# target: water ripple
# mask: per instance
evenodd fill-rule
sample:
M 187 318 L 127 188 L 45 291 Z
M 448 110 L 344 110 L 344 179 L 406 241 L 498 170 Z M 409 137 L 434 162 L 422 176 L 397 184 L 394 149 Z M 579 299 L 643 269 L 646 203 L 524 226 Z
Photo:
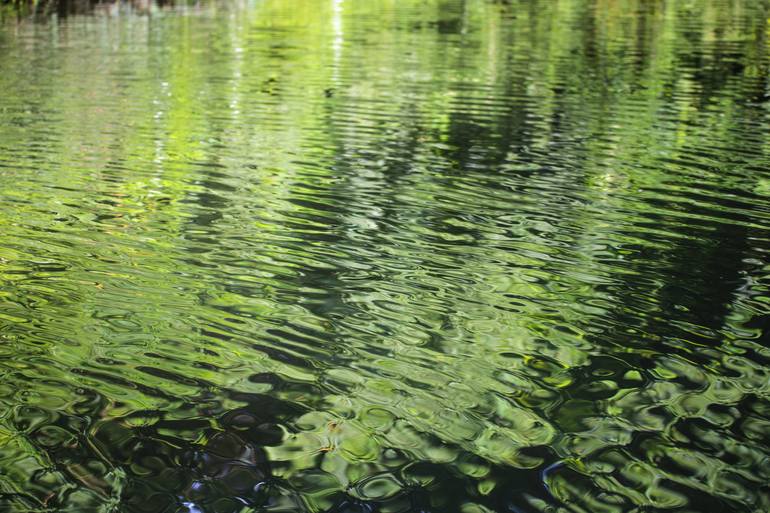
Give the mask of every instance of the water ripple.
M 767 5 L 749 0 L 674 2 L 567 0 L 459 1 L 266 0 L 158 7 L 100 6 L 84 15 L 0 21 L 0 188 L 5 205 L 0 217 L 0 510 L 11 512 L 241 513 L 246 511 L 531 513 L 758 512 L 770 510 L 770 305 L 770 208 Z

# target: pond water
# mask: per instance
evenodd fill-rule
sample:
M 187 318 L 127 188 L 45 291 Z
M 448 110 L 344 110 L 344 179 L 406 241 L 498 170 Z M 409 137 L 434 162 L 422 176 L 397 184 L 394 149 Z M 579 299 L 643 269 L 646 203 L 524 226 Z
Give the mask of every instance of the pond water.
M 0 24 L 0 506 L 2 512 L 236 513 L 278 511 L 369 513 L 651 513 L 764 513 L 770 510 L 770 101 L 767 2 L 749 0 L 263 0 L 169 8 L 102 5 L 82 16 L 6 19 Z

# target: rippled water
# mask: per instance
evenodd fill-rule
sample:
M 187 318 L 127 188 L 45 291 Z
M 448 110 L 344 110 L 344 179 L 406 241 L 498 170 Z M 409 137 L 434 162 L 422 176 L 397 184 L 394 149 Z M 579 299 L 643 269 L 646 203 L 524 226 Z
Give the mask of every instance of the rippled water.
M 752 0 L 326 0 L 264 0 L 146 11 L 100 6 L 91 15 L 2 22 L 0 31 L 0 511 L 231 513 L 286 511 L 365 513 L 531 513 L 768 512 L 770 505 L 770 100 L 767 2 Z

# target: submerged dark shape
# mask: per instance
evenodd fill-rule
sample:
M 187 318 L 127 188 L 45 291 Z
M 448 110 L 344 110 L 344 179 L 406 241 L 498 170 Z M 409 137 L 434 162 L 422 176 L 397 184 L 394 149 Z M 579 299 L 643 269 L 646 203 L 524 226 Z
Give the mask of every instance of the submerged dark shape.
M 152 513 L 171 510 L 180 504 L 192 512 L 219 511 L 237 511 L 245 505 L 257 507 L 264 499 L 264 487 L 269 477 L 269 468 L 263 450 L 250 441 L 248 437 L 229 429 L 224 431 L 208 430 L 201 433 L 202 442 L 186 443 L 180 439 L 145 433 L 138 436 L 130 430 L 114 426 L 105 441 L 104 447 L 109 450 L 122 445 L 120 454 L 113 451 L 108 457 L 114 461 L 129 457 L 131 462 L 125 467 L 127 483 L 123 491 L 122 502 L 129 511 Z M 173 429 L 173 423 L 168 425 L 167 429 Z
M 291 405 L 250 394 L 251 405 L 222 413 L 215 421 L 199 417 L 175 420 L 167 419 L 163 411 L 138 411 L 128 416 L 98 420 L 89 429 L 77 418 L 62 414 L 49 414 L 49 421 L 30 432 L 29 440 L 37 446 L 41 454 L 63 469 L 71 481 L 93 492 L 96 501 L 81 511 L 96 511 L 105 503 L 113 503 L 118 511 L 129 513 L 237 513 L 248 507 L 258 511 L 283 511 L 287 504 L 293 504 L 294 511 L 313 511 L 302 498 L 303 491 L 272 475 L 265 447 L 281 443 L 281 433 L 274 423 L 286 415 L 295 415 L 299 412 Z M 543 464 L 544 470 L 515 470 L 499 466 L 492 467 L 486 478 L 498 484 L 492 493 L 480 494 L 474 491 L 479 483 L 459 473 L 450 465 L 423 463 L 416 471 L 432 483 L 425 486 L 411 485 L 387 499 L 369 500 L 352 497 L 353 490 L 338 490 L 329 497 L 331 504 L 326 513 L 376 513 L 396 510 L 405 513 L 460 512 L 462 503 L 470 497 L 491 510 L 530 513 L 538 511 L 532 504 L 557 504 L 541 480 L 558 465 Z M 72 504 L 64 486 L 50 489 L 38 500 L 47 507 L 64 508 Z M 77 427 L 91 433 L 88 440 L 74 435 L 68 443 L 47 443 L 62 426 Z M 37 500 L 20 496 L 14 498 L 32 505 Z M 554 458 L 546 448 L 537 453 L 548 459 Z M 43 418 L 42 412 L 30 412 L 25 415 Z M 356 486 L 364 486 L 369 479 L 364 479 Z
M 275 425 L 279 418 L 297 411 L 295 406 L 254 394 L 236 394 L 248 406 L 224 412 L 217 419 L 201 416 L 171 420 L 165 411 L 136 411 L 126 416 L 99 418 L 105 411 L 102 400 L 90 400 L 88 409 L 80 409 L 78 417 L 62 412 L 18 411 L 16 426 L 29 434 L 26 439 L 37 448 L 39 456 L 49 460 L 67 476 L 68 480 L 92 491 L 94 512 L 104 502 L 112 502 L 127 513 L 207 512 L 226 513 L 241 511 L 244 506 L 257 507 L 269 501 L 267 490 L 272 478 L 264 447 L 280 442 L 281 436 Z M 40 490 L 40 494 L 0 496 L 0 504 L 27 503 L 57 508 L 72 507 L 67 486 L 54 484 Z M 83 418 L 95 419 L 90 425 L 83 423 Z M 86 503 L 81 509 L 91 511 Z
M 101 453 L 112 463 L 120 463 L 126 475 L 126 483 L 122 491 L 121 502 L 130 513 L 156 513 L 187 510 L 192 513 L 234 513 L 242 510 L 245 506 L 258 507 L 268 502 L 272 478 L 264 447 L 281 442 L 281 434 L 275 423 L 284 416 L 296 412 L 296 407 L 269 397 L 255 394 L 234 394 L 241 400 L 248 401 L 248 405 L 242 408 L 226 411 L 214 422 L 204 417 L 179 420 L 159 420 L 151 424 L 139 427 L 126 426 L 126 419 L 110 420 L 96 427 L 94 437 Z

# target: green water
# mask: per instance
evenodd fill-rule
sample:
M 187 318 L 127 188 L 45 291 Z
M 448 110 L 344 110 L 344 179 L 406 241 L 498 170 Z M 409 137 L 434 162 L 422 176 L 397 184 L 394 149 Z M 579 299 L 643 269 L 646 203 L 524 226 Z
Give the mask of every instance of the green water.
M 0 512 L 246 513 L 268 511 L 379 513 L 713 513 L 770 511 L 770 23 L 767 1 L 754 0 L 396 0 L 261 0 L 169 9 L 98 6 L 88 15 L 20 20 L 6 12 L 0 36 Z

